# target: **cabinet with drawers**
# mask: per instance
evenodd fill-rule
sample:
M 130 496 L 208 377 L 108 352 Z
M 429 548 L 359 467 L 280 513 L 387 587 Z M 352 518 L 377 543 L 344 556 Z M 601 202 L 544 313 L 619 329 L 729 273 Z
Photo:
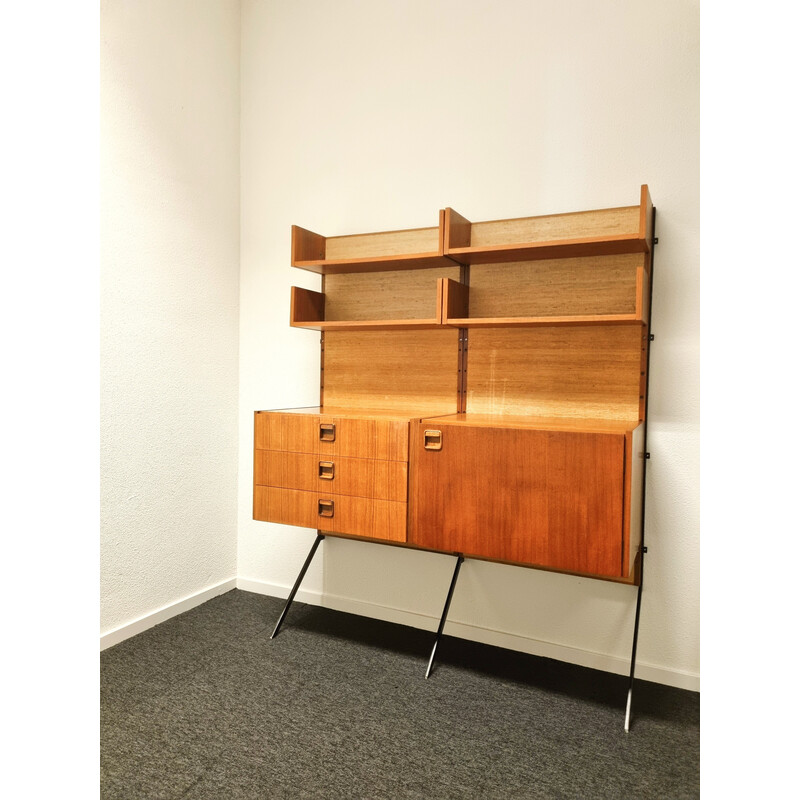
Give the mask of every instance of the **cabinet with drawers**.
M 642 523 L 654 207 L 644 185 L 637 205 L 525 218 L 472 223 L 449 207 L 439 212 L 439 227 L 327 238 L 295 226 L 292 230 L 292 265 L 321 275 L 320 292 L 293 287 L 290 299 L 290 324 L 320 332 L 320 406 L 255 412 L 254 518 L 348 536 L 637 584 Z
M 321 408 L 255 413 L 254 482 L 254 519 L 315 528 L 322 531 L 399 542 L 406 541 L 408 466 L 408 420 L 393 416 L 354 416 L 351 412 L 323 413 Z

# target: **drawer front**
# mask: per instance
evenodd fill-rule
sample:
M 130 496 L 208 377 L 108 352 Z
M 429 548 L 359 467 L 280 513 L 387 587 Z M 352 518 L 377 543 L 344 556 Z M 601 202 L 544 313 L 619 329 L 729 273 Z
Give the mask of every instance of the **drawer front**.
M 406 541 L 406 503 L 349 496 L 262 486 L 256 486 L 254 494 L 254 519 L 259 520 L 318 529 L 323 532 L 339 533 L 400 542 Z
M 408 467 L 405 462 L 320 456 L 310 454 L 264 450 L 257 450 L 255 454 L 255 484 L 273 487 L 405 502 L 407 498 L 407 483 Z
M 414 506 L 409 541 L 422 547 L 594 575 L 623 576 L 623 536 L 624 436 L 619 435 L 437 425 L 414 425 L 415 466 L 410 499 Z
M 255 450 L 275 450 L 328 456 L 400 461 L 408 461 L 408 422 L 382 419 L 354 419 L 312 414 L 290 414 L 278 412 L 261 412 L 255 414 Z

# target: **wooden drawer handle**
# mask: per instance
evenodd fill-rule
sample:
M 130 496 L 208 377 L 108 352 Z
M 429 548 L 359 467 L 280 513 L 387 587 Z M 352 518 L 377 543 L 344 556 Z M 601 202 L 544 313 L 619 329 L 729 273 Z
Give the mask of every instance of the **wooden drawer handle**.
M 429 450 L 442 450 L 442 432 L 439 430 L 424 430 L 424 449 Z
M 320 461 L 318 465 L 318 478 L 325 480 L 333 480 L 334 476 L 334 462 L 328 461 Z
M 318 516 L 323 517 L 334 517 L 334 500 L 324 500 L 320 499 L 318 502 Z
M 335 441 L 335 424 L 331 423 L 320 423 L 319 428 L 319 441 L 330 442 Z

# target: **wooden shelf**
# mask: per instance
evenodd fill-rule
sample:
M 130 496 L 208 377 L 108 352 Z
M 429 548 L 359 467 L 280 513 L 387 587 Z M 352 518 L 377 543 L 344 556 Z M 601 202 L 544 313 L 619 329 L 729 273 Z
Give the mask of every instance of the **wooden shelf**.
M 460 268 L 451 263 L 449 267 L 420 270 L 398 270 L 356 274 L 335 274 L 324 277 L 324 293 L 292 286 L 290 309 L 290 326 L 315 330 L 369 331 L 376 330 L 428 330 L 442 327 L 442 296 L 444 280 L 452 280 L 449 276 L 457 276 Z
M 395 329 L 414 330 L 422 330 L 443 327 L 439 316 L 428 319 L 383 319 L 379 320 L 363 319 L 329 320 L 324 317 L 325 301 L 325 294 L 296 287 L 291 287 L 290 326 L 320 331 L 333 330 L 362 331 Z
M 639 205 L 617 208 L 533 217 L 472 223 L 449 207 L 445 211 L 443 253 L 464 264 L 482 264 L 533 260 L 652 252 L 652 206 L 647 185 L 642 185 Z
M 470 286 L 451 279 L 442 279 L 442 323 L 451 327 L 464 328 L 605 325 L 646 325 L 649 317 L 649 275 L 645 267 L 646 257 L 625 254 L 621 256 L 562 259 L 549 261 L 520 262 L 494 265 L 473 265 L 470 269 Z
M 292 266 L 325 275 L 355 272 L 371 272 L 452 266 L 460 261 L 444 254 L 444 210 L 439 212 L 439 224 L 435 227 L 330 237 L 326 237 L 293 225 L 291 259 Z

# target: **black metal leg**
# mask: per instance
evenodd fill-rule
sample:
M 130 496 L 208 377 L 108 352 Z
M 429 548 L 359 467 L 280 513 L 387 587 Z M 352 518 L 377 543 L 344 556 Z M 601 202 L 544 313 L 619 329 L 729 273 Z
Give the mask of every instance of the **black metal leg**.
M 447 615 L 457 579 L 461 565 L 464 560 L 463 556 L 459 554 L 457 558 L 457 563 L 453 575 L 442 615 L 433 646 L 430 657 L 425 677 L 427 679 L 430 675 L 438 644 L 441 638 Z
M 647 549 L 643 547 L 640 556 L 640 578 L 638 587 L 632 650 L 629 688 L 628 690 L 626 707 L 624 728 L 626 733 L 629 732 L 630 722 L 630 718 L 632 703 L 636 656 L 641 605 L 644 567 L 644 554 Z
M 273 640 L 278 633 L 297 592 L 299 587 L 321 541 L 325 538 L 323 534 L 318 534 L 316 538 L 291 591 L 283 610 L 272 633 L 270 638 Z

